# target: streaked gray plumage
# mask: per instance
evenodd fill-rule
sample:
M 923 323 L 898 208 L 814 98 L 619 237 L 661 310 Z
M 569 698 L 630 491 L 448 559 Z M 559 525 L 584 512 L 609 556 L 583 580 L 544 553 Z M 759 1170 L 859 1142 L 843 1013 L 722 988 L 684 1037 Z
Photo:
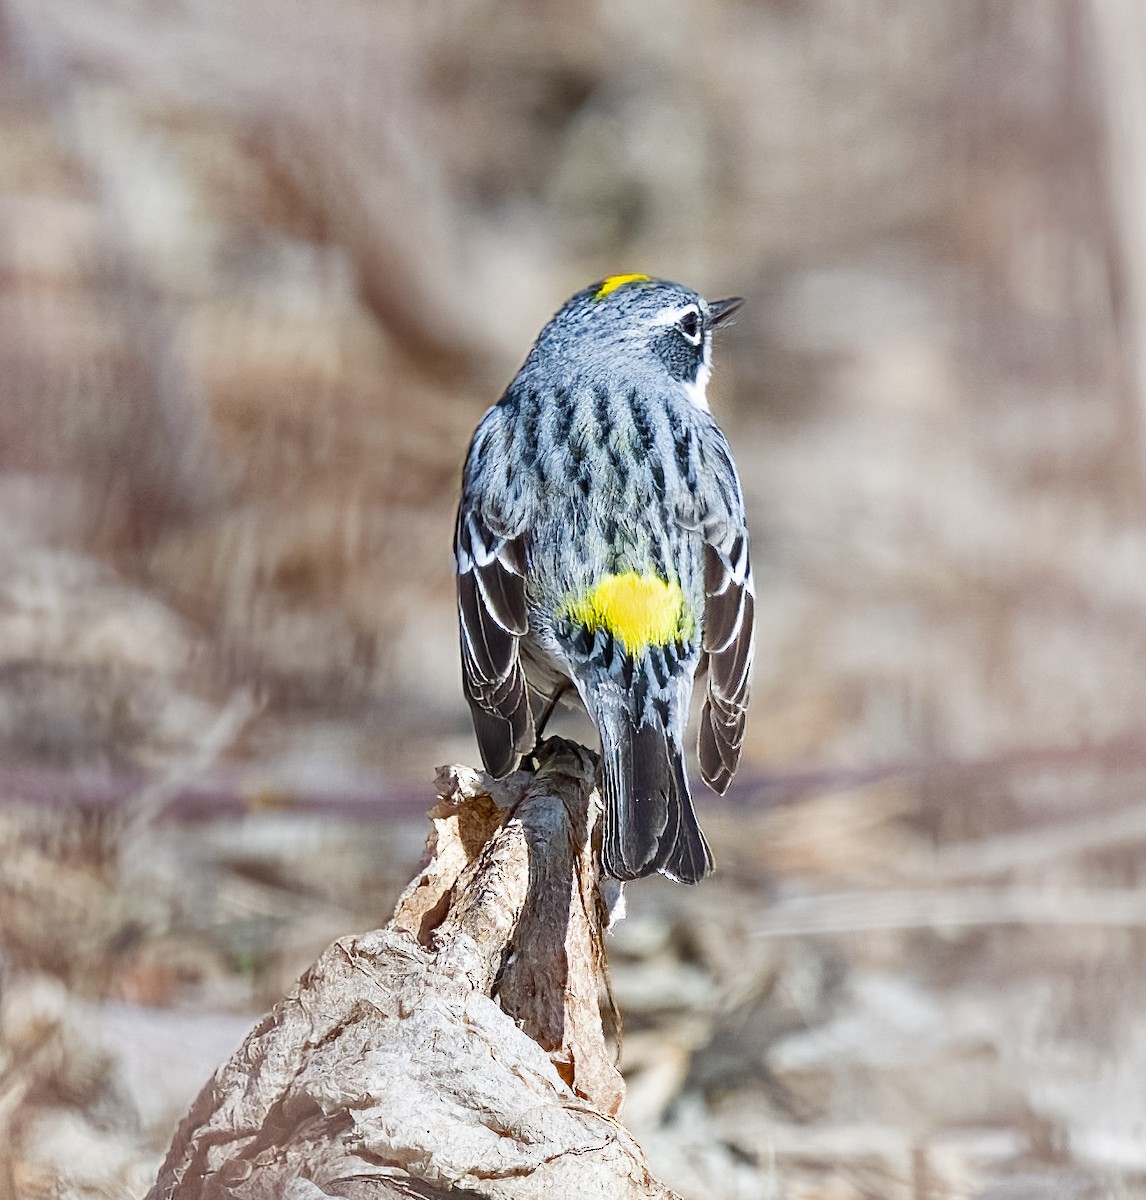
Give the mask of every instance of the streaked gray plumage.
M 693 883 L 712 870 L 712 858 L 693 810 L 681 749 L 694 677 L 707 664 L 708 687 L 699 736 L 700 771 L 710 787 L 723 794 L 737 768 L 743 736 L 753 647 L 754 603 L 744 506 L 731 451 L 706 406 L 712 331 L 741 301 L 706 302 L 690 288 L 641 276 L 606 279 L 570 299 L 543 330 L 517 376 L 475 431 L 465 466 L 455 541 L 464 682 L 484 763 L 496 777 L 512 771 L 537 738 L 530 692 L 547 699 L 570 680 L 602 735 L 601 785 L 606 808 L 601 860 L 608 875 L 628 880 L 658 871 Z

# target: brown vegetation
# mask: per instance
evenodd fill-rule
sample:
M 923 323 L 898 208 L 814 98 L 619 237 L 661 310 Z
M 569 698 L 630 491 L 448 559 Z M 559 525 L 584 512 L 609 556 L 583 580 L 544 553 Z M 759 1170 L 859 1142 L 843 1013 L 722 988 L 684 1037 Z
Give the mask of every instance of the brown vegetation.
M 713 5 L 298 2 L 294 0 L 0 0 L 0 1200 L 146 1193 L 179 1118 L 204 1080 L 331 939 L 378 925 L 417 864 L 431 765 L 474 757 L 458 680 L 448 545 L 458 466 L 469 433 L 551 311 L 574 288 L 614 270 L 647 270 L 749 301 L 719 349 L 713 399 L 744 474 L 759 574 L 760 654 L 743 771 L 726 803 L 702 802 L 720 870 L 702 889 L 642 884 L 608 945 L 625 1035 L 626 1115 L 657 1176 L 688 1197 L 1136 1196 L 1145 1187 L 1141 778 L 1146 774 L 1146 489 L 1143 484 L 1143 22 L 1135 4 L 740 0 Z

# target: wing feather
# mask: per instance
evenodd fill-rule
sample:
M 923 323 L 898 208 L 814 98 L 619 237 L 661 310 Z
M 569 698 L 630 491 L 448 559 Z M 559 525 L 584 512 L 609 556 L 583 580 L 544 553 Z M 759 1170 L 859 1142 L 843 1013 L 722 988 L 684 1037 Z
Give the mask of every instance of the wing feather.
M 698 747 L 702 777 L 711 788 L 721 794 L 726 791 L 738 767 L 743 741 L 754 647 L 755 599 L 748 538 L 739 483 L 732 460 L 722 435 L 712 427 L 716 438 L 715 477 L 699 522 L 705 541 L 705 604 L 702 646 L 707 664 L 707 694 L 701 718 Z
M 475 566 L 472 572 L 476 578 L 478 590 L 486 611 L 504 632 L 515 637 L 523 636 L 528 630 L 528 619 L 524 591 L 524 581 L 522 577 L 506 569 L 500 555 L 485 566 Z
M 533 716 L 518 644 L 529 628 L 525 583 L 527 560 L 525 512 L 504 512 L 510 493 L 504 478 L 504 465 L 488 448 L 498 443 L 497 428 L 502 416 L 495 405 L 479 425 L 467 460 L 455 533 L 457 595 L 464 687 L 484 765 L 498 778 L 515 769 L 522 753 L 532 749 L 535 739 Z M 490 496 L 501 501 L 494 517 L 488 515 Z

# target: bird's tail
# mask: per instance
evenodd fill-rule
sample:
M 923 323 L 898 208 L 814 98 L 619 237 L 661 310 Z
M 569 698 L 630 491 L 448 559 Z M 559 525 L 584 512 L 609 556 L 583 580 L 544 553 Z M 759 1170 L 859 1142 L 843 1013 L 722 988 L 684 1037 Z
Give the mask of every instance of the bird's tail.
M 601 784 L 605 810 L 602 863 L 605 873 L 620 880 L 632 880 L 660 871 L 683 883 L 695 883 L 711 872 L 715 863 L 696 818 L 685 772 L 679 736 L 646 718 L 642 721 L 623 707 L 599 722 L 602 737 Z

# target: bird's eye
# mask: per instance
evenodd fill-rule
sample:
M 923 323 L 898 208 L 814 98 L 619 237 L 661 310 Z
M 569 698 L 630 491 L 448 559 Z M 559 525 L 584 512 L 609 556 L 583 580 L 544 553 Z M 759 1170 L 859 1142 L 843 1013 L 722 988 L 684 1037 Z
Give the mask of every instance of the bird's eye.
M 700 315 L 695 309 L 690 309 L 681 315 L 678 321 L 678 327 L 687 339 L 694 345 L 699 345 L 702 336 Z

